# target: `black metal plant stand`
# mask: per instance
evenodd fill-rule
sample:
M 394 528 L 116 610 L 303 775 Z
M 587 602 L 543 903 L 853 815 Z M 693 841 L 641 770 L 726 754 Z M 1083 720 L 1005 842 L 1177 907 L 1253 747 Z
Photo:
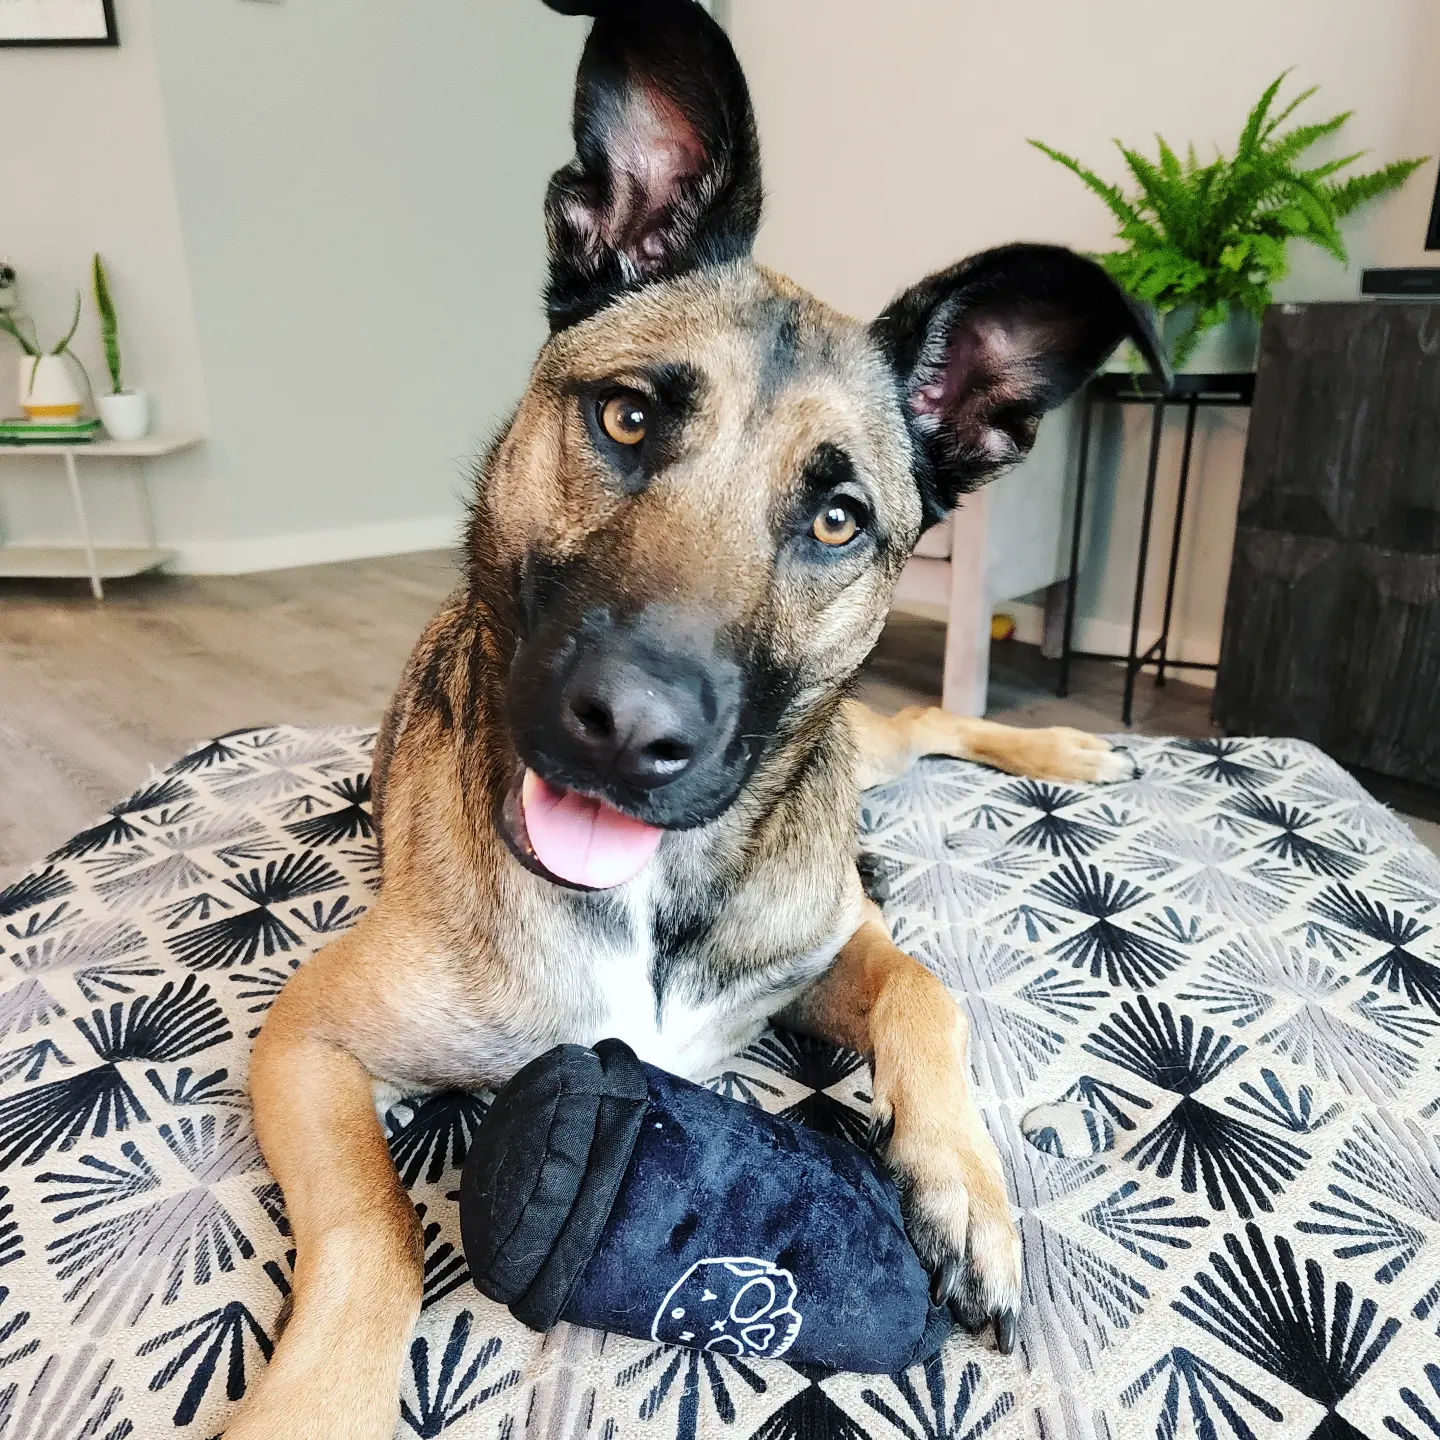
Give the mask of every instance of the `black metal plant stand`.
M 1139 376 L 1124 372 L 1098 375 L 1083 391 L 1080 449 L 1058 689 L 1061 698 L 1068 694 L 1071 659 L 1080 658 L 1124 663 L 1126 667 L 1122 720 L 1126 728 L 1131 725 L 1136 679 L 1145 668 L 1155 666 L 1157 686 L 1164 686 L 1167 669 L 1216 670 L 1218 663 L 1175 660 L 1167 656 L 1197 414 L 1201 407 L 1249 407 L 1253 401 L 1254 373 L 1179 374 L 1166 389 L 1153 375 Z M 1120 655 L 1081 651 L 1072 648 L 1084 508 L 1089 468 L 1093 414 L 1097 404 L 1146 404 L 1153 410 L 1128 654 Z M 1143 652 L 1139 650 L 1141 621 L 1165 410 L 1174 403 L 1186 406 L 1186 420 L 1162 623 L 1158 638 Z

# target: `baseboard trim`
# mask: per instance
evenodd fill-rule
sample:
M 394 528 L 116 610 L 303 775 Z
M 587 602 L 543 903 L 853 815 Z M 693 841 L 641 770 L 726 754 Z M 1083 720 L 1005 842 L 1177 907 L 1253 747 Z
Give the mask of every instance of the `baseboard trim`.
M 204 575 L 242 574 L 455 547 L 459 543 L 462 523 L 458 516 L 446 515 L 320 531 L 309 531 L 229 541 L 170 541 L 177 554 L 167 569 L 176 573 Z
M 1129 627 L 1124 623 L 1080 615 L 1076 621 L 1074 643 L 1075 649 L 1099 653 L 1125 655 L 1129 645 Z M 1012 616 L 1016 623 L 1016 639 L 1025 643 L 1039 645 L 1043 637 L 1044 611 L 1041 606 L 1019 601 L 997 603 L 996 610 Z M 1214 688 L 1215 678 L 1214 671 L 1183 669 L 1169 672 L 1177 682 L 1204 688 Z M 1175 659 L 1197 661 L 1213 659 L 1213 655 L 1193 654 L 1182 642 L 1175 650 Z M 1142 629 L 1142 645 L 1154 639 L 1153 633 Z

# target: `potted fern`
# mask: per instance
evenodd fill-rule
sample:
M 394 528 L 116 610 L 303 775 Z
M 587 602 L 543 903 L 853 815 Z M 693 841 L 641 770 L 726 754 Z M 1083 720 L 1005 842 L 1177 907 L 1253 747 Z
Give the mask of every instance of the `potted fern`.
M 69 348 L 78 328 L 80 313 L 80 296 L 77 292 L 74 314 L 69 329 L 53 348 L 47 348 L 25 331 L 10 311 L 0 311 L 0 330 L 12 337 L 21 347 L 18 394 L 20 407 L 31 420 L 70 421 L 78 419 L 84 396 L 76 381 L 75 369 L 80 363 L 70 353 Z
M 144 391 L 124 389 L 122 361 L 118 335 L 118 322 L 110 290 L 108 275 L 101 256 L 97 253 L 93 256 L 92 273 L 95 300 L 100 319 L 102 341 L 112 392 L 97 398 L 97 404 L 106 432 L 115 440 L 135 440 L 144 437 L 149 427 L 149 397 Z
M 1349 257 L 1338 223 L 1372 200 L 1398 188 L 1425 160 L 1398 160 L 1368 173 L 1342 175 L 1363 152 L 1303 168 L 1299 158 L 1318 141 L 1339 131 L 1351 117 L 1348 111 L 1322 121 L 1281 128 L 1318 87 L 1306 89 L 1272 115 L 1287 70 L 1267 88 L 1246 119 L 1233 156 L 1221 154 L 1202 166 L 1192 145 L 1183 159 L 1158 135 L 1155 161 L 1116 140 L 1136 189 L 1128 195 L 1076 159 L 1034 139 L 1030 143 L 1079 177 L 1111 210 L 1123 247 L 1096 257 L 1121 286 L 1162 313 L 1166 341 L 1175 368 L 1207 373 L 1253 369 L 1260 321 L 1278 283 L 1288 273 L 1287 246 L 1294 239 L 1316 244 L 1344 265 Z

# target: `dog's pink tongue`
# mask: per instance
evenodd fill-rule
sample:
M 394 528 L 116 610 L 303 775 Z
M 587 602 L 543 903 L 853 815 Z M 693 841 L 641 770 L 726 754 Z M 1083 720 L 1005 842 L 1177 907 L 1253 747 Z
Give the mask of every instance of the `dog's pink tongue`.
M 556 877 L 575 885 L 606 890 L 627 882 L 640 873 L 656 851 L 664 831 L 624 815 L 593 798 L 554 788 L 528 768 L 523 779 L 521 796 L 528 839 L 537 859 Z

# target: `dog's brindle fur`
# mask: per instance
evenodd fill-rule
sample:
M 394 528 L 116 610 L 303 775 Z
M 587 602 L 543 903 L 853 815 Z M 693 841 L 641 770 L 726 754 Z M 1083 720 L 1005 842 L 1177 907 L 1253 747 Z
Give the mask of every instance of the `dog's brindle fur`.
M 760 197 L 748 100 L 727 41 L 690 0 L 619 0 L 561 8 L 601 11 L 582 64 L 576 122 L 578 158 L 551 186 L 552 334 L 513 420 L 483 466 L 466 542 L 464 584 L 424 633 L 408 665 L 376 750 L 375 807 L 384 829 L 383 889 L 366 917 L 294 974 L 256 1044 L 250 1077 L 259 1141 L 285 1196 L 297 1248 L 293 1311 L 264 1379 L 229 1432 L 232 1437 L 384 1437 L 393 1431 L 402 1355 L 421 1300 L 421 1252 L 415 1213 L 393 1170 L 375 1108 L 375 1083 L 417 1089 L 497 1085 L 550 1046 L 619 1035 L 655 1064 L 697 1076 L 749 1042 L 772 1016 L 872 1058 L 876 1133 L 903 1192 L 911 1237 L 961 1320 L 1013 1344 L 1022 1264 L 996 1152 L 968 1091 L 965 1019 L 940 982 L 894 946 L 856 876 L 856 788 L 898 777 L 919 754 L 951 754 L 1037 777 L 1094 782 L 1129 772 L 1102 741 L 1067 730 L 1021 731 L 922 709 L 884 720 L 847 698 L 855 674 L 880 632 L 896 578 L 924 525 L 1030 445 L 1040 413 L 1065 397 L 1137 320 L 1087 261 L 1037 246 L 992 253 L 917 286 L 872 327 L 843 317 L 749 259 Z M 556 609 L 704 620 L 743 661 L 746 716 L 762 716 L 730 793 L 671 828 L 640 878 L 599 894 L 565 889 L 517 863 L 494 818 L 543 717 L 517 703 L 514 678 Z M 640 473 L 623 471 L 594 433 L 593 397 L 619 387 L 641 393 L 670 421 L 664 448 Z M 806 526 L 836 486 L 869 512 L 857 541 L 824 554 Z

